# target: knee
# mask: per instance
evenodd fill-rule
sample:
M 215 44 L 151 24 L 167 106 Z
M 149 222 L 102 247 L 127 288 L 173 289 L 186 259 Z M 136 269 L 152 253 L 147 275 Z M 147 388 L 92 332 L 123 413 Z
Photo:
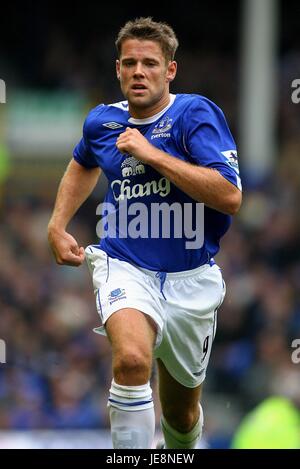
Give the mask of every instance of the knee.
M 142 351 L 138 350 L 130 349 L 132 350 L 126 350 L 120 351 L 114 356 L 113 363 L 113 374 L 115 379 L 117 383 L 125 385 L 137 385 L 144 384 L 149 381 L 151 373 L 152 361 L 152 357 L 150 353 L 148 354 Z
M 194 408 L 188 408 L 181 409 L 169 407 L 169 408 L 163 410 L 164 417 L 170 426 L 175 430 L 181 433 L 187 433 L 191 431 L 194 427 L 198 421 L 199 417 L 199 407 L 198 405 Z

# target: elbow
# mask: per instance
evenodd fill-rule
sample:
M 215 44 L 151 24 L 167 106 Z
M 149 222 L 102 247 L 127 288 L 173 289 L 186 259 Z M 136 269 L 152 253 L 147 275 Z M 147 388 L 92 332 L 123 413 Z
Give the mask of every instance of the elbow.
M 241 191 L 237 189 L 237 190 L 230 194 L 227 199 L 226 204 L 226 206 L 224 212 L 229 215 L 233 216 L 237 214 L 241 206 L 242 200 L 242 195 Z

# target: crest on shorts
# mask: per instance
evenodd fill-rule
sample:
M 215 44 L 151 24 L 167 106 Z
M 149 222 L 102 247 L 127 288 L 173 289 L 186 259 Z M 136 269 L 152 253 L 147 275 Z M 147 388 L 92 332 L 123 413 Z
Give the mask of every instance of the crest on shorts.
M 126 298 L 125 289 L 121 288 L 118 288 L 114 290 L 110 292 L 110 293 L 108 296 L 109 303 L 112 304 L 116 301 Z

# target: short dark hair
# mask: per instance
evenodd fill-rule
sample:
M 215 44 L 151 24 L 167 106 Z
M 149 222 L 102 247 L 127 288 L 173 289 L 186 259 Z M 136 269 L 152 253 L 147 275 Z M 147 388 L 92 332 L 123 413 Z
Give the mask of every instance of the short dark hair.
M 121 29 L 115 42 L 119 58 L 120 56 L 123 42 L 128 39 L 135 39 L 155 41 L 160 44 L 163 54 L 167 61 L 173 60 L 178 46 L 178 41 L 174 31 L 167 23 L 153 21 L 152 17 L 140 17 L 126 23 Z

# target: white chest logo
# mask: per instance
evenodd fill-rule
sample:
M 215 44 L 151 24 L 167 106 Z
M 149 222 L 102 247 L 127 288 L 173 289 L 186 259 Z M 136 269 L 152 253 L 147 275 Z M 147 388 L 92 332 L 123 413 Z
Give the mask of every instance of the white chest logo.
M 166 116 L 156 124 L 153 130 L 152 131 L 151 140 L 155 139 L 156 138 L 170 138 L 172 133 L 168 132 L 171 129 L 172 125 L 172 119 L 167 116 Z
M 131 156 L 131 157 L 125 159 L 121 165 L 122 172 L 122 176 L 125 177 L 138 175 L 146 173 L 145 172 L 145 167 L 140 161 L 135 158 Z
M 108 122 L 101 125 L 103 125 L 103 126 L 114 130 L 115 129 L 121 128 L 124 126 L 116 122 Z
M 156 134 L 166 132 L 172 127 L 172 119 L 167 116 L 166 116 L 161 120 L 160 120 L 158 124 L 156 124 L 152 132 L 154 134 Z

